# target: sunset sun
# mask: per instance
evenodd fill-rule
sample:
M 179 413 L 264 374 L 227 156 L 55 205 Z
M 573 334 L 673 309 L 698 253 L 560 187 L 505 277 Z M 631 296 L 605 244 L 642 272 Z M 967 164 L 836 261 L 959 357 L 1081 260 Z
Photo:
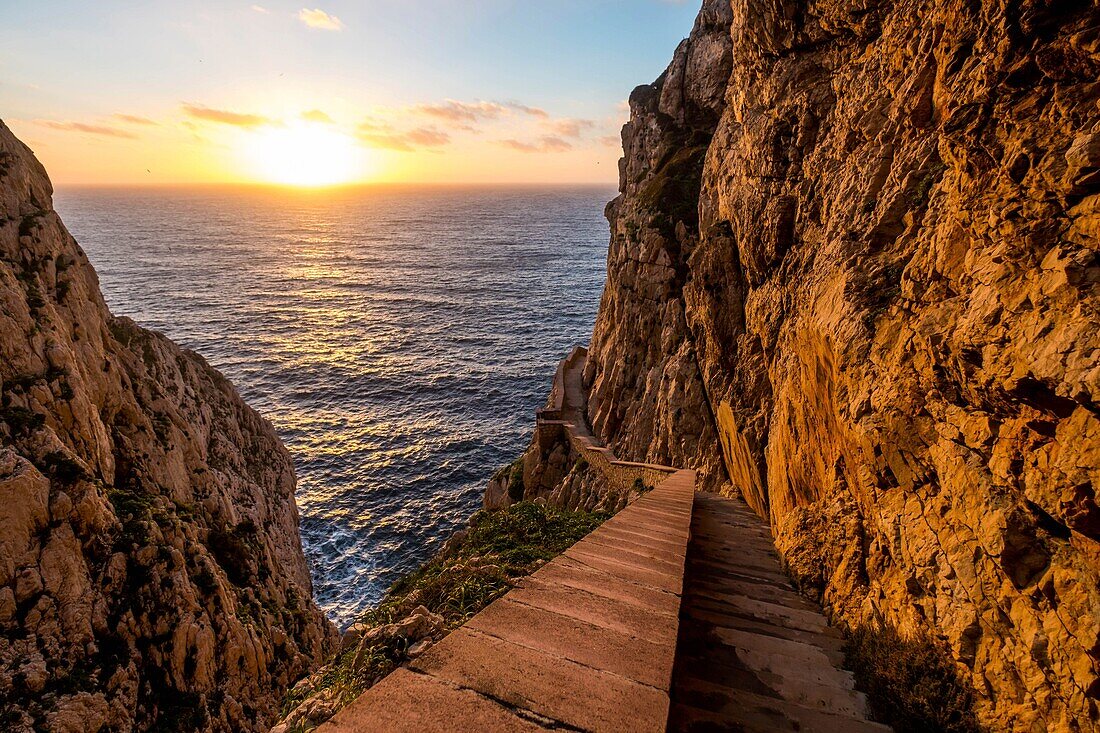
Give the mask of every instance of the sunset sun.
M 306 122 L 292 122 L 285 126 L 272 128 L 255 133 L 246 145 L 246 153 L 257 178 L 266 182 L 286 185 L 309 187 L 342 184 L 360 178 L 369 171 L 364 171 L 364 151 L 348 137 L 330 129 L 326 125 Z

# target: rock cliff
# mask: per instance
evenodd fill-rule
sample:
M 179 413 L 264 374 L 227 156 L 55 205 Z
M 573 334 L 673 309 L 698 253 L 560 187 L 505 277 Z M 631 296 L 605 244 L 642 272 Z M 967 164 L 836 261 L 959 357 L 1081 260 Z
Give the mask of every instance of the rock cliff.
M 176 730 L 266 731 L 288 686 L 311 668 L 331 645 L 335 632 L 311 600 L 311 583 L 300 545 L 292 463 L 270 425 L 245 405 L 230 384 L 197 355 L 108 312 L 89 261 L 52 209 L 50 182 L 33 154 L 0 122 L 0 555 L 0 729 L 17 731 Z
M 620 196 L 607 208 L 611 227 L 608 276 L 585 373 L 592 431 L 624 458 L 700 468 L 708 485 L 739 493 L 770 525 L 791 574 L 844 625 L 887 624 L 937 641 L 977 691 L 980 719 L 997 731 L 1087 731 L 1100 727 L 1100 409 L 1100 10 L 1095 2 L 994 1 L 706 0 L 695 29 L 657 83 L 634 90 L 624 140 Z

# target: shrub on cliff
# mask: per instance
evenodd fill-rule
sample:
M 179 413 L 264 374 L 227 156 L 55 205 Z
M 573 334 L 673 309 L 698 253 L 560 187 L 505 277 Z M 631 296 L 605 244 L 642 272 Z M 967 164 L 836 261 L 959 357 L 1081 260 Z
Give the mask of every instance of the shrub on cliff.
M 972 691 L 958 675 L 954 662 L 930 640 L 906 640 L 893 627 L 879 629 L 861 628 L 851 632 L 846 647 L 846 665 L 854 674 L 858 688 L 866 693 L 876 719 L 892 726 L 896 733 L 982 733 L 973 710 L 974 697 Z

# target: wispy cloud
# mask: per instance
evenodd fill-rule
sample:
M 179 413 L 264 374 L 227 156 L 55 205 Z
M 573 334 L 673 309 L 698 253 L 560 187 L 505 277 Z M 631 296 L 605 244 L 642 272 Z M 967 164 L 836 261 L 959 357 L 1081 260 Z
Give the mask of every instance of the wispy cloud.
M 211 108 L 200 105 L 186 103 L 181 106 L 186 114 L 196 119 L 245 128 L 253 128 L 271 124 L 278 124 L 277 121 L 260 115 L 240 113 L 230 111 Z
M 561 137 L 574 138 L 580 138 L 586 132 L 595 127 L 595 122 L 591 120 L 567 118 L 562 119 L 548 120 L 543 125 L 554 134 Z
M 549 118 L 549 113 L 545 110 L 541 108 L 526 105 L 516 102 L 506 102 L 505 105 L 511 109 L 534 117 L 545 118 Z
M 569 151 L 573 149 L 573 145 L 560 137 L 550 135 L 541 137 L 537 142 L 527 142 L 514 139 L 503 140 L 500 144 L 506 147 L 520 152 L 529 153 L 557 153 Z
M 313 9 L 303 8 L 299 12 L 297 16 L 302 23 L 311 28 L 338 31 L 344 28 L 343 22 L 339 18 L 324 11 L 318 8 Z
M 250 6 L 252 10 L 258 13 L 264 14 L 268 14 L 270 10 L 258 4 L 254 4 Z
M 334 120 L 329 115 L 323 111 L 318 109 L 311 110 L 302 112 L 300 116 L 303 120 L 328 124 L 334 124 Z
M 413 111 L 420 114 L 452 122 L 456 121 L 471 122 L 489 119 L 496 119 L 502 116 L 508 109 L 502 105 L 492 102 L 481 102 L 469 103 L 452 100 L 448 100 L 439 104 L 421 104 L 414 107 Z
M 360 125 L 357 134 L 360 140 L 374 147 L 403 152 L 413 152 L 418 149 L 427 148 L 438 148 L 449 144 L 451 139 L 447 133 L 430 127 L 421 127 L 406 131 L 394 131 L 387 125 L 369 121 Z
M 155 126 L 160 124 L 149 118 L 141 116 L 122 113 L 117 113 L 111 116 L 117 120 L 131 124 L 150 126 Z
M 469 123 L 487 120 L 495 120 L 514 112 L 541 118 L 547 118 L 548 114 L 545 110 L 515 102 L 495 102 L 487 101 L 465 102 L 448 99 L 441 103 L 415 105 L 412 109 L 413 112 L 445 121 L 449 123 Z
M 65 122 L 49 120 L 34 120 L 35 124 L 48 128 L 61 131 L 78 132 L 102 136 L 131 139 L 135 139 L 139 137 L 132 132 L 125 130 L 105 125 L 74 122 Z

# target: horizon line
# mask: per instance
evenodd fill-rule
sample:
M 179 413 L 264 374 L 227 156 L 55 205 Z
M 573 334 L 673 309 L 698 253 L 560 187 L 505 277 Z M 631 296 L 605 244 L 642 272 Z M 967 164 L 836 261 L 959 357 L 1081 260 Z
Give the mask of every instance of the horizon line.
M 195 182 L 152 182 L 148 183 L 126 182 L 51 182 L 54 189 L 67 188 L 163 189 L 182 188 L 253 188 L 285 191 L 320 192 L 361 188 L 406 187 L 472 188 L 577 188 L 581 187 L 598 188 L 618 188 L 618 182 L 603 182 L 581 181 L 572 182 L 514 181 L 370 181 L 313 186 L 302 186 L 252 181 L 240 182 L 199 181 Z

